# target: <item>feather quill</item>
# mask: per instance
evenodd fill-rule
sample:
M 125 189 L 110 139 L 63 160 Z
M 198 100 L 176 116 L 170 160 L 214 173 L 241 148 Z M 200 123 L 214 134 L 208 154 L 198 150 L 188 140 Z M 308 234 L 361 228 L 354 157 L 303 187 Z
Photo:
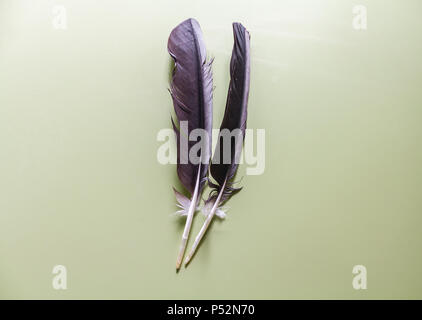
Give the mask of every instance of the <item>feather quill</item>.
M 212 75 L 211 68 L 212 60 L 207 62 L 206 49 L 199 23 L 194 19 L 187 19 L 172 30 L 168 40 L 168 51 L 175 63 L 170 88 L 170 92 L 173 102 L 174 108 L 179 125 L 178 129 L 172 118 L 172 122 L 177 138 L 177 171 L 179 179 L 190 195 L 190 199 L 174 189 L 179 208 L 178 213 L 187 217 L 175 269 L 180 268 L 190 231 L 194 214 L 206 181 L 209 161 L 211 154 L 212 108 Z M 189 136 L 196 129 L 201 129 L 208 134 L 200 138 L 201 147 L 198 151 L 192 149 L 198 141 L 190 141 Z M 191 151 L 196 153 L 200 160 L 197 164 L 190 157 Z M 183 123 L 188 123 L 184 127 Z
M 225 111 L 219 134 L 216 148 L 210 168 L 210 173 L 216 183 L 209 182 L 210 187 L 213 189 L 202 210 L 207 217 L 200 231 L 197 236 L 190 252 L 185 260 L 185 264 L 188 264 L 195 252 L 210 223 L 215 215 L 224 218 L 225 214 L 221 205 L 240 189 L 233 186 L 233 180 L 237 170 L 243 144 L 246 127 L 248 98 L 250 82 L 250 37 L 249 33 L 241 23 L 233 23 L 234 42 L 230 66 L 230 81 Z

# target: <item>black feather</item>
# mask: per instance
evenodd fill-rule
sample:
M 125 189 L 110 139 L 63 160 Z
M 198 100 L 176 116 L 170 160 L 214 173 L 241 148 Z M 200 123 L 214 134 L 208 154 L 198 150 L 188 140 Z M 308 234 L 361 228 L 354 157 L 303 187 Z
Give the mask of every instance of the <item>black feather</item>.
M 211 176 L 217 183 L 210 182 L 213 192 L 212 198 L 215 198 L 220 191 L 224 191 L 220 202 L 226 201 L 231 195 L 240 190 L 233 187 L 233 179 L 236 173 L 242 149 L 245 134 L 247 117 L 247 109 L 250 80 L 250 36 L 247 30 L 239 23 L 233 23 L 234 43 L 230 66 L 230 74 L 231 78 L 227 98 L 226 107 L 219 134 L 216 148 L 210 169 Z M 221 189 L 225 182 L 224 190 Z

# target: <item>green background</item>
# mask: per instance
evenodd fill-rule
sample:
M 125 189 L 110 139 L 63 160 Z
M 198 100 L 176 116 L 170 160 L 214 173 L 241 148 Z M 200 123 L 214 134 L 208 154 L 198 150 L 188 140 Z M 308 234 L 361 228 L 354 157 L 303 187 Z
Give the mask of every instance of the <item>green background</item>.
M 422 3 L 418 1 L 326 1 L 172 1 L 0 0 L 0 298 L 50 298 L 54 299 L 95 298 L 255 298 L 259 299 L 300 298 L 422 298 L 422 217 L 422 148 L 422 62 Z M 159 165 L 156 156 L 160 144 L 155 137 L 160 129 L 169 128 L 172 103 L 167 90 L 171 64 L 166 46 L 170 30 L 189 16 L 200 21 L 210 56 L 214 56 L 214 127 L 218 127 L 223 115 L 229 77 L 229 61 L 233 42 L 231 23 L 240 20 L 251 33 L 251 81 L 248 128 L 266 130 L 266 170 L 261 176 L 245 176 L 245 165 L 239 171 L 244 189 L 228 203 L 230 209 L 226 221 L 215 221 L 192 263 L 176 274 L 175 263 L 184 221 L 170 214 L 176 210 L 172 186 L 178 186 L 175 165 Z M 360 32 L 352 29 L 353 5 L 365 4 L 368 11 L 368 29 Z M 52 289 L 53 265 L 64 264 L 68 270 L 68 290 L 59 291 Z M 352 286 L 352 267 L 362 263 L 368 271 L 368 289 L 356 291 Z M 64 5 L 67 10 L 68 30 L 57 30 L 52 27 L 52 6 Z M 191 234 L 196 235 L 205 218 L 197 213 Z

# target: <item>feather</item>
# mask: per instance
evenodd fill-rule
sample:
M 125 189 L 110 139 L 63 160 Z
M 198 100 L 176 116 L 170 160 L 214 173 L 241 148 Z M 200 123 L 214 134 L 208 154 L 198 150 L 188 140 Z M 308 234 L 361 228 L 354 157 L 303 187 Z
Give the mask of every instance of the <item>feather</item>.
M 243 144 L 246 126 L 248 97 L 249 93 L 250 77 L 250 36 L 248 31 L 239 23 L 233 23 L 234 43 L 230 66 L 230 82 L 224 116 L 220 129 L 216 148 L 210 168 L 210 172 L 212 177 L 217 183 L 208 182 L 213 189 L 202 210 L 207 217 L 205 222 L 194 242 L 193 246 L 184 263 L 188 264 L 195 252 L 198 245 L 206 231 L 214 215 L 224 218 L 226 214 L 220 205 L 241 189 L 233 186 L 233 180 L 237 170 Z
M 211 154 L 212 108 L 212 78 L 211 67 L 212 61 L 206 61 L 206 50 L 200 26 L 195 19 L 187 19 L 172 30 L 168 40 L 168 51 L 175 63 L 170 88 L 170 92 L 173 102 L 174 108 L 179 125 L 178 129 L 172 118 L 172 122 L 177 138 L 177 171 L 179 179 L 190 195 L 190 199 L 175 190 L 175 195 L 181 209 L 179 213 L 187 216 L 181 244 L 175 268 L 179 269 L 185 250 L 191 227 L 193 216 L 205 184 L 209 161 Z M 201 129 L 207 134 L 198 141 L 189 141 L 190 134 L 197 129 Z M 198 162 L 191 159 L 191 151 L 200 158 Z M 198 151 L 194 147 L 198 142 L 202 143 Z

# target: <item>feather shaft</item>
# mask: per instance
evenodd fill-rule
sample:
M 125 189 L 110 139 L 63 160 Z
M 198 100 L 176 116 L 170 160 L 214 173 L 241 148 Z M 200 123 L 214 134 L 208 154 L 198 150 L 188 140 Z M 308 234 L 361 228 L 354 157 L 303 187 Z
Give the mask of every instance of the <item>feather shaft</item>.
M 195 239 L 194 243 L 186 259 L 185 260 L 185 266 L 189 264 L 190 261 L 195 253 L 200 242 L 208 229 L 209 226 L 212 220 L 219 205 L 224 191 L 224 187 L 226 183 L 226 179 L 223 184 L 223 186 L 218 195 L 209 214 L 206 219 L 197 236 Z
M 187 218 L 183 234 L 178 256 L 176 263 L 176 270 L 180 269 L 180 268 L 186 248 L 187 243 L 189 236 L 192 224 L 194 214 L 198 199 L 199 189 L 200 179 L 199 181 L 200 173 L 200 164 L 197 176 L 195 188 L 191 200 L 187 216 Z

